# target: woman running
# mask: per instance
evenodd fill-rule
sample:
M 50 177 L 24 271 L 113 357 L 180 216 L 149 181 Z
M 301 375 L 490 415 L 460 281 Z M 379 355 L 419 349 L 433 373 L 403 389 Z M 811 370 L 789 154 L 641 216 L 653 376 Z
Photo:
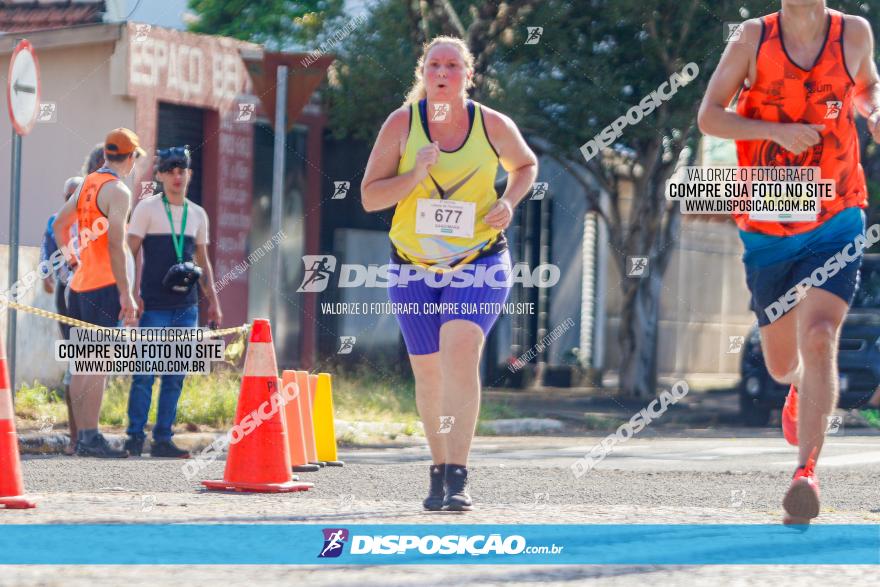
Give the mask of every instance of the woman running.
M 480 405 L 479 362 L 483 344 L 509 294 L 511 263 L 503 230 L 511 223 L 513 210 L 531 189 L 537 173 L 537 159 L 509 117 L 469 100 L 466 92 L 472 85 L 474 57 L 461 39 L 439 36 L 426 44 L 415 71 L 415 82 L 403 106 L 391 114 L 381 128 L 367 165 L 361 188 L 364 209 L 373 212 L 396 206 L 390 231 L 392 268 L 389 295 L 404 337 L 415 379 L 417 408 L 423 422 L 432 457 L 429 494 L 423 503 L 426 510 L 471 510 L 472 502 L 467 492 L 467 463 Z M 494 188 L 499 162 L 508 175 L 505 192 L 500 199 Z

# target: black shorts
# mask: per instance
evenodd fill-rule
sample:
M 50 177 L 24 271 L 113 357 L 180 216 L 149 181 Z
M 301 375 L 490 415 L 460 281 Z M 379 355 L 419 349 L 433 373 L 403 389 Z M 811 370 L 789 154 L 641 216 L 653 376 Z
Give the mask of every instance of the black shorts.
M 115 327 L 119 325 L 119 316 L 121 309 L 118 290 L 115 284 L 100 288 L 81 292 L 75 291 L 68 287 L 67 309 L 69 317 L 100 326 L 105 327 Z
M 833 276 L 822 278 L 822 269 L 829 258 L 834 256 L 836 251 L 830 250 L 790 262 L 784 262 L 761 268 L 746 267 L 747 284 L 752 294 L 751 308 L 756 315 L 760 327 L 767 326 L 786 313 L 795 302 L 794 293 L 800 283 L 815 282 L 811 287 L 816 287 L 835 295 L 848 304 L 851 304 L 859 284 L 859 271 L 863 256 L 860 252 L 854 259 L 844 259 L 845 264 L 838 264 L 838 270 Z M 816 271 L 819 279 L 814 281 L 812 277 Z

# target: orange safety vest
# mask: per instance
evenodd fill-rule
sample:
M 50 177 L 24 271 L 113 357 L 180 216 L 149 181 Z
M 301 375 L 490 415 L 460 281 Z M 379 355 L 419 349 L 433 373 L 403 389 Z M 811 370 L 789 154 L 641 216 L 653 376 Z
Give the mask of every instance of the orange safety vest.
M 78 228 L 80 234 L 79 251 L 79 262 L 69 286 L 73 290 L 78 292 L 89 291 L 115 284 L 116 280 L 112 272 L 109 249 L 108 231 L 95 230 L 107 225 L 106 216 L 100 209 L 97 202 L 100 189 L 107 183 L 119 179 L 112 173 L 99 171 L 87 175 L 84 181 L 79 196 L 76 209 Z M 87 235 L 86 230 L 91 231 L 92 235 L 87 241 L 82 237 Z M 105 222 L 95 222 L 103 217 Z

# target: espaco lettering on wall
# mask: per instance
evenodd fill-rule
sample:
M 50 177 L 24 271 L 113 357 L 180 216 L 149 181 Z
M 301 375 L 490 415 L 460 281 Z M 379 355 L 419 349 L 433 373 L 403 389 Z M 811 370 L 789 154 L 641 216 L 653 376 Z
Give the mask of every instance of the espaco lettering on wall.
M 130 22 L 129 41 L 129 86 L 132 91 L 137 87 L 154 89 L 160 98 L 182 100 L 197 106 L 225 109 L 235 99 L 252 91 L 250 78 L 238 51 L 239 45 L 251 47 L 248 43 L 152 27 L 147 34 L 136 34 Z

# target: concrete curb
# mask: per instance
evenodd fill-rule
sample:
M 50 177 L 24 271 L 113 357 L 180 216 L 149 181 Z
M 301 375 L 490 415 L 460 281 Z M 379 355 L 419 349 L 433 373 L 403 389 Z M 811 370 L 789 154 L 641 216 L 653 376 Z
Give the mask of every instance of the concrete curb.
M 558 420 L 547 418 L 520 418 L 518 419 L 501 419 L 483 422 L 479 426 L 488 433 L 500 435 L 517 436 L 531 434 L 537 434 L 557 432 L 561 432 L 565 429 L 562 422 Z
M 51 433 L 23 433 L 19 435 L 19 450 L 22 455 L 41 455 L 62 454 L 70 438 L 67 433 Z M 199 452 L 208 446 L 222 434 L 216 433 L 183 433 L 174 435 L 174 441 L 179 447 L 192 452 Z M 127 436 L 122 434 L 104 433 L 113 448 L 121 449 Z M 149 454 L 149 439 L 145 444 L 145 453 Z

